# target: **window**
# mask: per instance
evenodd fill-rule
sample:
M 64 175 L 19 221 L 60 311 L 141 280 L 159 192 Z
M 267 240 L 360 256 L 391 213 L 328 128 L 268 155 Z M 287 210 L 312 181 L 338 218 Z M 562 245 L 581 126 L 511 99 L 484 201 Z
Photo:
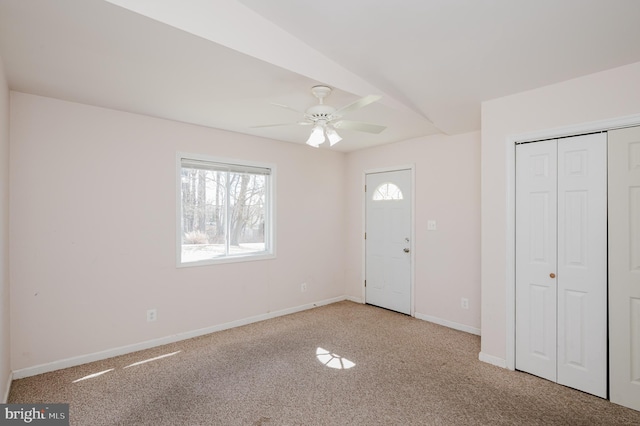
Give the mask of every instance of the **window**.
M 272 192 L 273 166 L 250 164 L 237 161 L 216 159 L 190 154 L 179 154 L 178 193 L 178 237 L 177 262 L 179 266 L 199 265 L 240 260 L 253 260 L 273 256 L 272 222 Z
M 373 196 L 373 201 L 394 200 L 402 200 L 403 196 L 402 192 L 399 187 L 392 183 L 383 183 L 374 190 Z

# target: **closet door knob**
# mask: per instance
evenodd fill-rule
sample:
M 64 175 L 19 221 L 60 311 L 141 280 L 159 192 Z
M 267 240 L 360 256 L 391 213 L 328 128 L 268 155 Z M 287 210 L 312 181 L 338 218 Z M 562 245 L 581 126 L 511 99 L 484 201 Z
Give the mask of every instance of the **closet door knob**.
M 549 275 L 551 279 L 552 277 L 552 279 L 556 277 L 555 273 L 550 273 Z

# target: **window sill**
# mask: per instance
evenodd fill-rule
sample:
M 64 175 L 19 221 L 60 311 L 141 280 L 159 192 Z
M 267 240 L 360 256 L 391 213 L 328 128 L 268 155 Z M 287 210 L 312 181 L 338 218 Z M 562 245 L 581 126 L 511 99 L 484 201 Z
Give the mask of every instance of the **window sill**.
M 217 258 L 196 261 L 190 262 L 182 262 L 178 260 L 176 267 L 179 268 L 185 268 L 214 265 L 221 264 L 234 263 L 258 261 L 274 259 L 277 257 L 274 253 L 264 253 L 262 254 L 242 255 Z

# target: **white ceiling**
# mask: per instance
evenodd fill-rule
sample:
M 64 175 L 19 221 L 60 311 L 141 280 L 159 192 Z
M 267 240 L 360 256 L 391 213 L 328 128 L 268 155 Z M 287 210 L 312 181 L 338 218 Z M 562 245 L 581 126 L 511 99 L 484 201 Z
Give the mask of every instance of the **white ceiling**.
M 0 51 L 10 89 L 303 144 L 310 127 L 292 126 L 257 128 L 251 126 L 276 123 L 294 123 L 301 118 L 296 112 L 270 105 L 273 101 L 303 111 L 317 102 L 310 92 L 312 85 L 325 84 L 335 89 L 325 102 L 338 108 L 368 94 L 382 94 L 382 101 L 351 113 L 345 118 L 387 125 L 387 129 L 378 135 L 342 130 L 343 141 L 331 148 L 344 152 L 436 133 L 454 134 L 480 130 L 480 102 L 619 66 L 640 61 L 640 0 L 405 0 L 398 2 L 376 0 L 0 0 Z

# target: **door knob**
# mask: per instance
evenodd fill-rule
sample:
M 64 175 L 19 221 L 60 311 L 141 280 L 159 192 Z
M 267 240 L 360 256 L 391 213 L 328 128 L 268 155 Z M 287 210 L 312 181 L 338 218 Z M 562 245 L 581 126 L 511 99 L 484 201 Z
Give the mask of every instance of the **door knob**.
M 407 253 L 411 252 L 410 251 L 410 249 L 408 248 L 404 248 L 404 252 Z
M 552 279 L 556 277 L 555 273 L 550 273 L 549 275 L 551 279 L 552 277 Z

